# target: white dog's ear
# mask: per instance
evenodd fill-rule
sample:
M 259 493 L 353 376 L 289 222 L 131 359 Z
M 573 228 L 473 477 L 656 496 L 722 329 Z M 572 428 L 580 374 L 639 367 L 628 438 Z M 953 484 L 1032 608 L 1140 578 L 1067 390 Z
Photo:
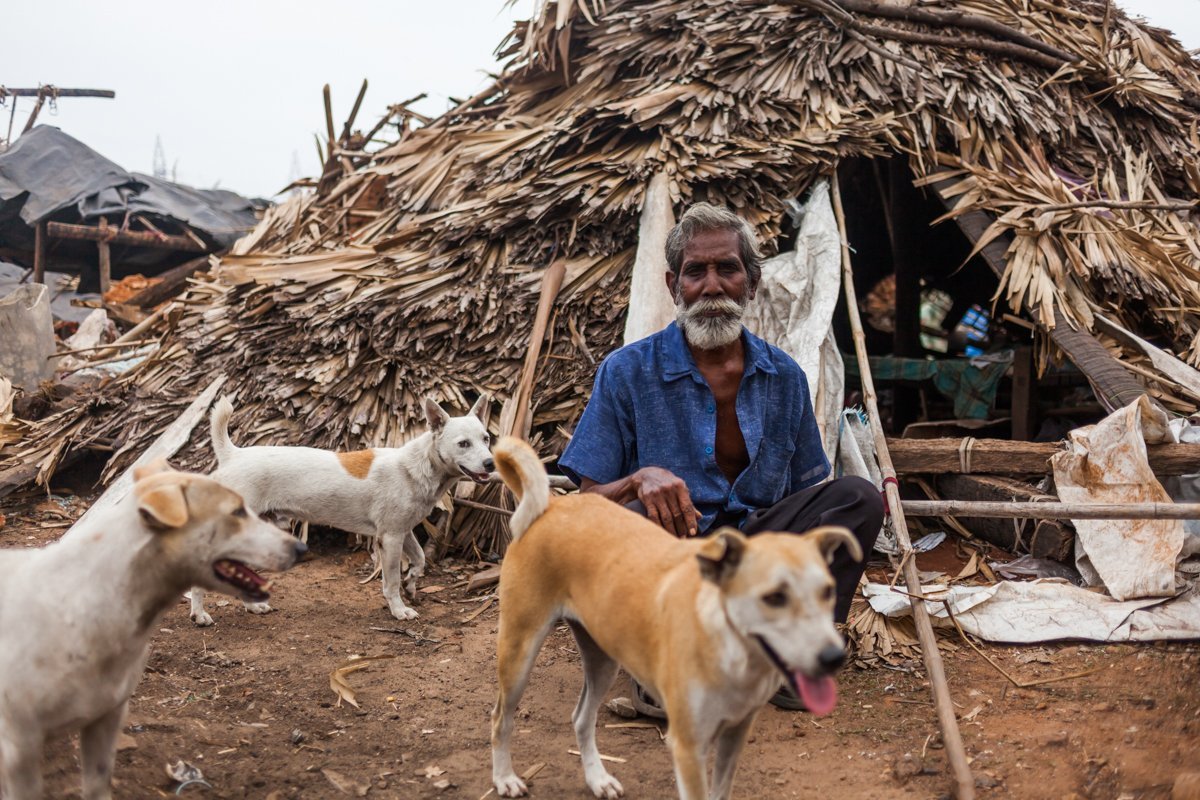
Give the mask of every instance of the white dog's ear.
M 818 547 L 827 563 L 831 562 L 834 554 L 839 546 L 845 545 L 851 556 L 856 562 L 861 562 L 863 558 L 863 553 L 859 542 L 848 528 L 837 526 L 824 526 L 811 531 L 806 535 L 816 537 Z
M 426 397 L 424 401 L 424 409 L 427 421 L 430 428 L 433 432 L 438 433 L 443 429 L 450 418 L 449 414 L 435 401 L 431 398 Z
M 491 398 L 489 394 L 482 393 L 470 410 L 469 414 L 477 417 L 481 422 L 485 420 L 485 415 Z
M 731 576 L 740 565 L 747 541 L 745 535 L 731 527 L 723 527 L 705 540 L 697 554 L 702 578 L 720 584 Z
M 181 483 L 163 483 L 137 493 L 138 509 L 143 521 L 152 528 L 160 530 L 179 528 L 188 522 L 189 514 Z

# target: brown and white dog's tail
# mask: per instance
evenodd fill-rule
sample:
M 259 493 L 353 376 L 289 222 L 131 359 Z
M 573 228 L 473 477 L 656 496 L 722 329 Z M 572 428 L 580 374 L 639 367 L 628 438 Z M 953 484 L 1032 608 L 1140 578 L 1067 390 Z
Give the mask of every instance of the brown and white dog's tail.
M 217 401 L 210 415 L 210 433 L 212 446 L 217 458 L 218 466 L 228 460 L 237 448 L 232 442 L 228 433 L 228 425 L 234 409 L 228 397 L 223 395 Z
M 541 461 L 529 444 L 515 437 L 507 436 L 501 439 L 493 449 L 493 455 L 496 467 L 504 482 L 517 498 L 519 503 L 510 520 L 510 528 L 514 543 L 548 507 L 550 495 L 549 479 Z

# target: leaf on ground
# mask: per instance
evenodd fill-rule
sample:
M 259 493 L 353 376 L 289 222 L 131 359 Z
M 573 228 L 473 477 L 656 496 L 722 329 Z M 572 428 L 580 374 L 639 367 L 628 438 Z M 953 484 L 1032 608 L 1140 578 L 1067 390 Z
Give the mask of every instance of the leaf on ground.
M 379 656 L 359 656 L 353 657 L 339 665 L 330 674 L 330 687 L 338 696 L 338 706 L 340 707 L 343 701 L 357 708 L 359 707 L 355 692 L 346 679 L 348 675 L 366 668 L 371 662 L 381 660 L 394 658 L 393 654 Z
M 356 781 L 340 773 L 330 769 L 322 769 L 321 771 L 331 785 L 343 794 L 354 797 L 365 797 L 370 789 L 370 784 L 366 782 Z

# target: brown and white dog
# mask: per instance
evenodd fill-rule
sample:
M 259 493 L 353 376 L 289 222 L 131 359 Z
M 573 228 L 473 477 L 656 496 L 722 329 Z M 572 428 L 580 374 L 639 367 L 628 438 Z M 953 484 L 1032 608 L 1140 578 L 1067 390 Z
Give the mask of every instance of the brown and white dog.
M 500 797 L 522 797 L 528 790 L 513 768 L 510 746 L 515 711 L 544 638 L 560 618 L 568 622 L 577 640 L 586 682 L 572 717 L 588 786 L 597 798 L 623 797 L 623 786 L 603 767 L 595 741 L 596 712 L 620 665 L 659 700 L 670 721 L 668 740 L 682 799 L 729 798 L 737 761 L 757 712 L 786 679 L 816 714 L 828 714 L 836 704 L 836 684 L 831 676 L 844 659 L 843 642 L 833 623 L 834 585 L 826 562 L 842 544 L 861 559 L 861 548 L 848 530 L 836 527 L 819 528 L 805 535 L 760 532 L 751 539 L 728 527 L 703 540 L 677 539 L 650 521 L 598 495 L 584 493 L 551 498 L 544 466 L 527 443 L 507 436 L 493 450 L 497 470 L 520 501 L 510 521 L 513 540 L 501 567 L 498 649 L 499 693 L 492 717 L 493 784 Z M 705 760 L 714 746 L 716 757 L 710 794 Z
M 209 477 L 173 471 L 162 462 L 136 471 L 133 491 L 109 510 L 70 529 L 59 541 L 38 550 L 0 549 L 0 796 L 8 800 L 32 800 L 43 796 L 41 765 L 44 742 L 50 736 L 79 731 L 83 800 L 110 799 L 116 741 L 129 698 L 140 678 L 158 620 L 188 586 L 198 585 L 250 599 L 265 600 L 270 585 L 247 566 L 247 562 L 277 570 L 289 569 L 305 548 L 299 541 L 248 512 L 240 496 Z
M 489 398 L 483 394 L 464 417 L 452 417 L 430 398 L 424 401 L 429 430 L 399 448 L 381 448 L 339 453 L 308 447 L 266 446 L 236 447 L 229 438 L 228 424 L 234 408 L 227 397 L 219 398 L 211 414 L 211 439 L 219 465 L 212 475 L 244 496 L 248 507 L 261 514 L 275 512 L 299 520 L 379 539 L 382 553 L 383 593 L 393 617 L 402 620 L 415 619 L 419 614 L 404 602 L 402 586 L 413 596 L 425 566 L 425 554 L 412 531 L 452 484 L 465 476 L 479 483 L 486 482 L 493 468 L 489 435 L 481 419 Z M 200 627 L 214 623 L 203 604 L 203 591 L 193 590 L 191 597 L 191 618 Z M 247 609 L 257 614 L 270 611 L 269 605 L 247 603 Z

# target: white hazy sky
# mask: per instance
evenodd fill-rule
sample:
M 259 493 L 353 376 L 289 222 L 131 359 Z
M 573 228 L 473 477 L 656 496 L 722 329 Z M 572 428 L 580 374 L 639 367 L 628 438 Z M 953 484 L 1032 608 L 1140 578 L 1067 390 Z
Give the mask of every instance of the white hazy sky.
M 169 171 L 173 166 L 179 181 L 206 188 L 217 186 L 268 198 L 292 180 L 295 161 L 302 176 L 319 171 L 313 134 L 325 131 L 321 89 L 326 82 L 331 85 L 336 130 L 340 130 L 363 78 L 371 82 L 355 127 L 369 129 L 389 105 L 426 91 L 428 98 L 414 108 L 432 117 L 449 107 L 449 97 L 466 98 L 486 87 L 489 72 L 499 71 L 493 52 L 517 19 L 530 16 L 538 0 L 519 0 L 506 9 L 503 0 L 364 0 L 344 5 L 313 0 L 209 0 L 202 4 L 140 0 L 100 3 L 89 0 L 28 0 L 6 4 L 0 58 L 0 85 L 25 88 L 50 83 L 61 87 L 113 89 L 116 99 L 62 99 L 55 115 L 43 110 L 38 120 L 61 128 L 127 169 L 151 172 L 156 136 L 161 138 Z M 1121 7 L 1175 33 L 1187 48 L 1200 48 L 1200 0 L 1116 0 Z M 17 106 L 14 133 L 22 128 L 33 101 L 23 98 Z M 0 108 L 0 132 L 7 130 L 10 107 Z

